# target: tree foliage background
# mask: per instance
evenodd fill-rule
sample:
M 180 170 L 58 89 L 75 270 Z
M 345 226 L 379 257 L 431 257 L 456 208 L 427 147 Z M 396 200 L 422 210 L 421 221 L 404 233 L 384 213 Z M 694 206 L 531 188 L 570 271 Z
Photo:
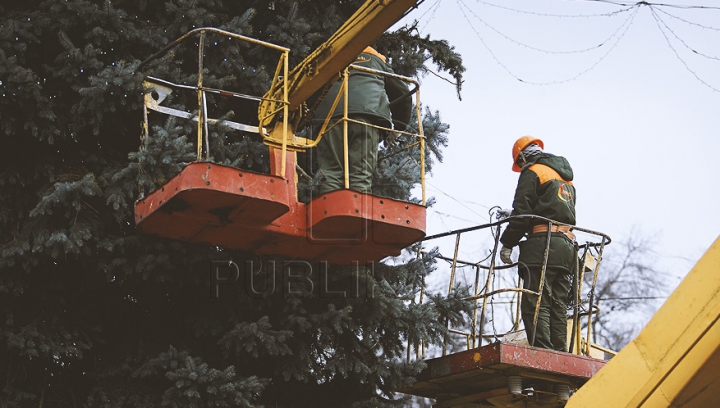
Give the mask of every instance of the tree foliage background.
M 259 260 L 251 254 L 139 235 L 133 225 L 133 201 L 158 187 L 195 158 L 194 123 L 170 119 L 153 125 L 152 138 L 140 140 L 143 74 L 137 64 L 192 28 L 212 26 L 291 48 L 291 67 L 323 41 L 362 3 L 357 1 L 257 1 L 189 0 L 147 1 L 32 0 L 0 4 L 0 128 L 2 132 L 0 191 L 0 406 L 146 407 L 165 406 L 269 406 L 274 407 L 395 405 L 393 390 L 406 383 L 421 369 L 423 363 L 403 360 L 406 341 L 441 342 L 446 320 L 459 325 L 467 305 L 460 301 L 462 290 L 452 296 L 432 296 L 423 305 L 410 303 L 435 265 L 430 256 L 360 272 L 361 285 L 373 295 L 350 298 L 322 298 L 308 289 L 300 296 L 284 296 L 282 291 L 251 298 L 242 284 L 225 286 L 219 298 L 210 297 L 211 261 L 232 259 L 239 264 Z M 277 57 L 220 37 L 207 50 L 205 85 L 260 95 L 267 89 Z M 447 43 L 421 36 L 410 26 L 383 36 L 375 45 L 390 58 L 399 74 L 418 76 L 430 69 L 442 70 L 460 85 L 464 69 L 460 58 Z M 256 171 L 267 171 L 267 150 L 255 136 L 216 127 L 211 129 L 212 160 Z M 381 163 L 378 193 L 408 199 L 419 174 L 411 154 L 404 151 Z M 179 83 L 195 83 L 197 48 L 187 47 L 153 66 L 153 75 Z M 448 126 L 428 106 L 423 121 L 428 143 L 427 170 L 442 159 L 442 147 L 447 144 Z M 220 116 L 247 123 L 256 112 L 244 106 L 213 99 L 210 107 Z M 329 272 L 330 287 L 347 285 L 352 271 L 335 267 Z M 261 276 L 282 281 L 283 267 Z M 386 146 L 388 154 L 404 146 Z

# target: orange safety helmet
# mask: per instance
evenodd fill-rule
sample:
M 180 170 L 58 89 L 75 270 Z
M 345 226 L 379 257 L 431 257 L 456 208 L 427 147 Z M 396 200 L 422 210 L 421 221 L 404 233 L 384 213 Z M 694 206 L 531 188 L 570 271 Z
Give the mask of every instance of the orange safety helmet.
M 538 145 L 542 149 L 544 149 L 544 144 L 542 140 L 538 138 L 531 136 L 522 136 L 517 140 L 513 146 L 512 151 L 513 163 L 512 170 L 515 172 L 520 172 L 521 168 L 517 164 L 517 159 L 520 153 L 524 148 L 533 143 Z

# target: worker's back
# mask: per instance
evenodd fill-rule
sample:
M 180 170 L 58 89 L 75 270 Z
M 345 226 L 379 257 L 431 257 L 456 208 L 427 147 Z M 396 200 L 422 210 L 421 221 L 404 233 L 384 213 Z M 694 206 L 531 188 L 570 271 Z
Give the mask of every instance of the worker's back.
M 348 91 L 348 116 L 352 118 L 360 116 L 365 118 L 377 125 L 390 128 L 392 123 L 401 130 L 405 129 L 410 118 L 411 104 L 411 97 L 399 101 L 391 107 L 390 102 L 400 98 L 407 93 L 408 88 L 404 81 L 386 77 L 382 75 L 350 68 L 349 72 Z M 352 64 L 374 70 L 393 73 L 392 69 L 384 60 L 384 56 L 368 46 L 356 59 Z M 342 81 L 338 81 L 333 84 L 325 97 L 319 104 L 315 112 L 314 121 L 320 124 L 325 120 L 342 86 Z M 333 112 L 333 119 L 343 118 L 343 103 L 341 99 Z

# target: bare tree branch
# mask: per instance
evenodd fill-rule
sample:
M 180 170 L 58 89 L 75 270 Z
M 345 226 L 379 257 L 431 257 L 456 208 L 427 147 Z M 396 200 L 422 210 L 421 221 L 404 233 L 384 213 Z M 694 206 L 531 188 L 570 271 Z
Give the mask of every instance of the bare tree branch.
M 628 237 L 607 248 L 603 257 L 601 269 L 595 290 L 596 302 L 601 311 L 593 320 L 594 342 L 618 351 L 636 336 L 639 331 L 655 312 L 660 304 L 667 296 L 667 274 L 657 268 L 658 257 L 653 248 L 656 244 L 653 234 L 644 234 L 636 228 L 632 228 Z M 586 275 L 585 287 L 589 288 L 593 275 Z

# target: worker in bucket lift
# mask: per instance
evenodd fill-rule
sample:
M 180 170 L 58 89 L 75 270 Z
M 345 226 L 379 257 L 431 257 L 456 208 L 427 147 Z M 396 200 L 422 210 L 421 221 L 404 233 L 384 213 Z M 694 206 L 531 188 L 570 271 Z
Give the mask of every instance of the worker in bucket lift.
M 350 68 L 349 72 L 348 87 L 348 117 L 361 123 L 348 122 L 349 189 L 365 193 L 371 193 L 373 176 L 378 157 L 378 144 L 385 135 L 386 131 L 365 125 L 366 123 L 388 128 L 404 131 L 411 117 L 412 100 L 409 96 L 407 83 L 399 79 Z M 339 123 L 323 136 L 317 146 L 317 158 L 319 170 L 324 178 L 319 187 L 319 195 L 344 188 L 344 156 L 343 125 Z M 367 47 L 358 56 L 352 64 L 380 71 L 393 73 L 384 56 L 371 47 Z M 342 85 L 342 81 L 336 81 L 315 110 L 313 121 L 316 131 L 322 126 Z M 341 99 L 332 115 L 328 128 L 343 117 L 343 103 Z
M 576 197 L 571 166 L 565 158 L 544 152 L 543 140 L 530 136 L 523 136 L 516 141 L 512 150 L 513 163 L 512 170 L 520 173 L 511 215 L 537 215 L 571 225 L 576 223 L 575 203 Z M 574 249 L 575 238 L 570 227 L 553 225 L 544 285 L 536 328 L 533 324 L 537 295 L 523 293 L 521 305 L 522 316 L 528 340 L 532 346 L 562 351 L 566 351 L 567 331 L 567 321 L 566 308 L 571 284 L 570 275 L 575 265 L 576 253 Z M 520 245 L 518 268 L 525 289 L 538 292 L 549 224 L 541 220 L 516 218 L 510 220 L 500 239 L 503 246 L 500 252 L 500 259 L 507 264 L 512 263 L 511 257 L 514 246 Z M 526 234 L 527 240 L 519 242 Z

